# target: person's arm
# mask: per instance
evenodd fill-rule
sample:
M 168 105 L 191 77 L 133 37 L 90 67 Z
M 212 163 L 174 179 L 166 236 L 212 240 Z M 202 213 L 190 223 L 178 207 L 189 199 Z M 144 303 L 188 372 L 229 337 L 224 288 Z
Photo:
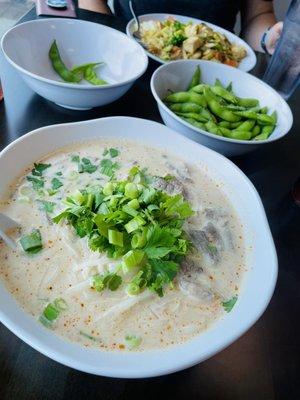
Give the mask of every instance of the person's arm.
M 107 4 L 107 1 L 105 0 L 79 0 L 78 3 L 79 8 L 81 8 L 96 12 L 107 14 L 111 14 L 111 11 Z
M 263 52 L 264 50 L 261 46 L 261 40 L 264 33 L 270 28 L 267 33 L 265 42 L 267 50 L 271 55 L 273 53 L 278 39 L 281 33 L 282 27 L 282 23 L 280 22 L 276 23 L 276 18 L 274 14 L 273 3 L 272 1 L 258 0 L 247 0 L 245 7 L 241 13 L 242 29 L 241 34 L 254 50 Z

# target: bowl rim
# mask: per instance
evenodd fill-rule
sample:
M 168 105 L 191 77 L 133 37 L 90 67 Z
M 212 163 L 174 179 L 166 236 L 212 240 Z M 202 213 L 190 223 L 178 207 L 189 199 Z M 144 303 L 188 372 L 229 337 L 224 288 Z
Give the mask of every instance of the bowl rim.
M 260 79 L 253 75 L 245 71 L 239 70 L 242 74 L 246 74 L 252 79 L 256 82 L 262 84 L 285 104 L 287 110 L 290 116 L 290 123 L 288 128 L 286 132 L 281 134 L 277 137 L 273 137 L 270 135 L 268 139 L 264 140 L 256 141 L 251 141 L 235 139 L 231 139 L 223 136 L 216 135 L 212 133 L 203 130 L 190 124 L 182 119 L 169 109 L 160 98 L 157 93 L 155 89 L 155 81 L 158 75 L 162 69 L 168 68 L 171 63 L 167 63 L 162 65 L 155 70 L 151 77 L 150 85 L 152 94 L 159 106 L 163 108 L 167 113 L 180 123 L 193 130 L 196 132 L 211 138 L 229 143 L 240 144 L 245 145 L 256 146 L 260 144 L 265 144 L 269 143 L 274 142 L 281 139 L 286 135 L 287 135 L 293 124 L 293 115 L 291 110 L 287 102 L 270 86 Z M 223 68 L 237 71 L 236 68 L 222 64 L 217 63 L 207 60 L 177 60 L 172 62 L 172 64 L 189 63 L 202 63 L 214 65 L 216 64 Z
M 137 80 L 144 74 L 147 69 L 149 60 L 147 54 L 142 46 L 132 38 L 120 31 L 116 29 L 103 24 L 93 22 L 79 19 L 61 18 L 55 17 L 57 18 L 50 18 L 38 19 L 24 22 L 16 25 L 9 29 L 3 36 L 1 40 L 1 48 L 4 55 L 7 61 L 14 67 L 19 71 L 32 78 L 55 86 L 67 88 L 83 90 L 87 89 L 92 90 L 103 90 L 123 86 Z M 5 42 L 9 34 L 14 30 L 18 30 L 20 26 L 29 25 L 42 24 L 46 24 L 50 22 L 59 22 L 57 23 L 65 22 L 79 24 L 91 24 L 105 28 L 109 31 L 113 31 L 124 37 L 134 43 L 137 49 L 141 50 L 141 54 L 143 57 L 143 61 L 144 65 L 140 72 L 134 77 L 118 83 L 108 84 L 100 86 L 86 84 L 78 85 L 71 83 L 49 79 L 31 72 L 24 68 L 19 65 L 11 59 L 8 55 L 5 50 Z
M 267 283 L 267 288 L 264 292 L 263 301 L 260 300 L 259 307 L 251 312 L 246 320 L 241 323 L 237 327 L 233 327 L 230 336 L 225 339 L 220 337 L 220 342 L 215 345 L 213 350 L 209 348 L 199 353 L 199 351 L 190 352 L 189 357 L 183 361 L 178 357 L 166 366 L 155 365 L 155 367 L 149 367 L 148 371 L 127 369 L 121 366 L 114 366 L 102 364 L 95 366 L 85 360 L 81 360 L 79 356 L 73 357 L 55 347 L 51 347 L 44 335 L 41 339 L 30 331 L 24 324 L 20 325 L 13 317 L 5 313 L 5 307 L 0 305 L 0 319 L 3 324 L 26 343 L 48 357 L 60 363 L 81 371 L 103 376 L 123 378 L 143 378 L 164 375 L 190 367 L 211 357 L 231 344 L 241 336 L 262 316 L 271 299 L 276 285 L 278 270 L 278 261 L 274 243 L 263 205 L 259 195 L 252 182 L 234 163 L 222 155 L 198 143 L 202 151 L 217 158 L 239 175 L 254 196 L 256 201 L 257 212 L 262 223 L 262 227 L 270 252 L 270 265 L 272 265 L 272 274 Z M 135 122 L 151 124 L 154 130 L 159 126 L 181 141 L 194 146 L 194 142 L 162 124 L 152 121 L 139 118 L 116 116 L 84 121 L 45 126 L 29 132 L 12 142 L 0 152 L 0 159 L 8 153 L 15 147 L 25 142 L 30 138 L 38 135 L 43 132 L 50 136 L 53 130 L 66 127 L 96 125 L 104 121 L 120 120 L 129 122 L 130 126 Z M 148 353 L 155 354 L 156 361 L 162 352 L 175 351 L 177 355 L 185 350 L 185 344 L 192 343 L 191 347 L 197 344 L 191 342 L 202 336 L 198 336 L 182 345 L 172 346 L 166 349 L 160 349 L 137 353 L 126 353 L 127 359 L 136 361 L 133 355 L 137 355 L 139 362 L 144 361 Z M 65 339 L 55 336 L 59 342 L 68 343 Z M 83 349 L 80 345 L 76 344 L 76 349 Z M 23 309 L 22 313 L 31 318 Z M 57 145 L 58 149 L 67 145 Z M 108 137 L 103 134 L 98 137 Z M 119 357 L 124 357 L 124 352 Z M 108 352 L 111 356 L 114 352 Z M 87 355 L 90 350 L 86 349 Z M 75 141 L 79 143 L 82 139 Z M 139 141 L 139 139 L 128 139 Z M 74 138 L 69 141 L 74 142 Z
M 247 55 L 252 62 L 247 69 L 242 69 L 239 67 L 233 67 L 247 72 L 253 69 L 257 63 L 257 58 L 255 53 L 245 40 L 240 37 L 234 33 L 220 26 L 204 20 L 198 18 L 181 15 L 177 14 L 167 13 L 148 13 L 146 14 L 139 15 L 139 18 L 143 18 L 145 17 L 150 18 L 157 19 L 158 16 L 173 17 L 176 19 L 181 18 L 190 18 L 191 21 L 196 21 L 199 23 L 204 23 L 213 29 L 219 31 L 225 35 L 234 36 L 237 41 L 242 43 L 242 45 L 247 49 Z M 146 53 L 149 57 L 158 62 L 162 64 L 167 64 L 171 61 L 164 60 L 153 54 L 146 49 Z M 135 21 L 133 17 L 126 25 L 126 32 L 129 37 L 135 40 L 131 32 L 131 28 Z

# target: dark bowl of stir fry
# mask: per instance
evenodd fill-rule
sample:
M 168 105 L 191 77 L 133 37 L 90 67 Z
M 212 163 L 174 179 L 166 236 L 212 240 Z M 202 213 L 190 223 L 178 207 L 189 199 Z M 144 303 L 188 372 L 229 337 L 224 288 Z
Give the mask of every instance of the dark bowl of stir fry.
M 36 20 L 17 25 L 7 32 L 2 39 L 1 44 L 3 52 L 7 60 L 17 71 L 30 88 L 43 97 L 63 107 L 82 110 L 108 104 L 120 98 L 145 71 L 148 64 L 148 59 L 142 47 L 122 33 L 109 27 L 85 21 L 56 18 Z
M 268 143 L 278 140 L 288 133 L 292 125 L 293 117 L 289 106 L 277 92 L 258 78 L 232 67 L 209 61 L 181 60 L 160 66 L 154 73 L 151 80 L 151 89 L 158 106 L 162 119 L 166 125 L 193 140 L 226 155 L 232 156 L 248 152 Z

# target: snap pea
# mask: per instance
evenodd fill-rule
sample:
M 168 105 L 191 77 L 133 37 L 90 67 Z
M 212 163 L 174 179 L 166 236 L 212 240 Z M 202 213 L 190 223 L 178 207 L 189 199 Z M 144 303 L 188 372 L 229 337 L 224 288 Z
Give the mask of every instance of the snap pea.
M 190 112 L 188 113 L 179 113 L 177 112 L 176 114 L 184 118 L 188 118 L 193 119 L 199 122 L 206 122 L 211 119 L 204 116 L 205 115 Z
M 235 104 L 237 103 L 237 99 L 236 96 L 231 93 L 222 87 L 220 86 L 218 86 L 214 85 L 216 86 L 211 86 L 210 88 L 213 93 L 221 97 L 231 103 Z
M 196 86 L 200 83 L 201 79 L 201 71 L 199 66 L 197 66 L 195 71 L 189 84 L 187 90 L 189 90 Z
M 251 132 L 251 138 L 253 138 L 260 134 L 261 130 L 260 126 L 259 125 L 255 125 Z
M 188 102 L 186 103 L 174 103 L 169 106 L 170 109 L 175 112 L 186 113 L 201 113 L 202 107 L 194 103 Z
M 178 93 L 173 93 L 169 95 L 165 98 L 165 101 L 169 103 L 184 103 L 191 102 L 199 105 L 203 107 L 206 107 L 207 103 L 205 98 L 201 95 L 197 93 L 191 92 L 176 92 Z
M 56 40 L 54 40 L 50 48 L 49 53 L 49 57 L 51 62 L 54 69 L 57 73 L 64 81 L 74 83 L 79 83 L 82 79 L 82 78 L 81 74 L 75 73 L 71 71 L 66 67 L 61 58 L 60 55 L 57 45 Z
M 253 140 L 257 141 L 262 140 L 266 140 L 271 135 L 274 130 L 275 126 L 270 125 L 267 125 L 263 126 L 261 133 L 252 139 Z
M 187 118 L 183 117 L 184 120 L 194 126 L 200 129 L 205 130 L 206 130 L 206 128 L 204 124 L 191 118 Z
M 247 98 L 243 98 L 237 97 L 237 103 L 239 106 L 243 106 L 248 108 L 257 106 L 258 104 L 259 106 L 259 101 L 257 99 Z
M 241 123 L 238 127 L 239 130 L 246 131 L 251 131 L 253 128 L 255 124 L 255 120 L 248 120 L 244 121 L 242 124 Z
M 232 122 L 236 122 L 240 120 L 241 118 L 240 116 L 235 114 L 229 110 L 219 104 L 219 103 L 208 89 L 205 89 L 204 94 L 205 97 L 207 101 L 207 103 L 211 111 L 220 118 L 227 121 Z

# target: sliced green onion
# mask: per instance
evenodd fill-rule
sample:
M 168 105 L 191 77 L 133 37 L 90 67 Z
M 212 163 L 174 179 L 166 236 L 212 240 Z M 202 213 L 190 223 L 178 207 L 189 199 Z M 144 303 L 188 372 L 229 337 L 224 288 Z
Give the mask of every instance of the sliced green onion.
M 136 250 L 131 250 L 124 255 L 123 258 L 124 265 L 128 268 L 131 268 L 140 265 L 144 258 L 145 253 L 143 252 L 145 251 L 134 249 Z
M 138 347 L 141 343 L 142 342 L 142 338 L 134 335 L 128 335 L 125 337 L 125 341 L 130 350 Z
M 140 205 L 138 200 L 137 199 L 133 199 L 127 203 L 127 206 L 136 210 L 139 209 Z
M 139 214 L 137 210 L 133 208 L 128 206 L 129 205 L 124 205 L 126 206 L 123 206 L 122 210 L 126 213 L 134 217 L 138 215 Z
M 141 248 L 145 246 L 147 241 L 147 228 L 143 228 L 142 232 L 141 233 L 137 233 L 133 235 L 131 242 L 132 247 L 135 248 Z
M 131 199 L 136 199 L 139 195 L 139 191 L 137 185 L 134 183 L 127 183 L 125 186 L 125 196 Z
M 68 306 L 65 300 L 61 298 L 57 298 L 53 303 L 56 308 L 60 311 L 64 311 L 67 310 Z
M 53 303 L 49 303 L 44 310 L 42 315 L 49 321 L 54 321 L 59 316 L 60 312 L 60 311 Z
M 114 191 L 115 187 L 114 183 L 110 182 L 107 182 L 104 187 L 103 190 L 103 194 L 107 196 L 112 195 Z
M 24 251 L 28 252 L 33 254 L 38 252 L 43 248 L 40 230 L 36 229 L 34 230 L 33 230 L 31 234 L 25 235 L 21 237 L 20 242 L 21 245 Z
M 122 247 L 123 247 L 123 233 L 116 230 L 108 229 L 108 239 L 110 244 L 116 245 Z
M 142 217 L 138 216 L 136 216 L 124 226 L 127 232 L 130 233 L 140 228 L 140 227 L 146 223 L 146 222 Z
M 74 180 L 78 179 L 79 175 L 80 174 L 76 171 L 71 171 L 69 175 L 68 174 L 68 179 L 70 180 Z
M 93 289 L 94 288 L 97 292 L 102 292 L 100 291 L 104 290 L 105 286 L 103 282 L 103 277 L 100 276 L 102 275 L 97 274 L 99 275 L 95 275 L 92 277 L 92 281 L 91 285 Z

